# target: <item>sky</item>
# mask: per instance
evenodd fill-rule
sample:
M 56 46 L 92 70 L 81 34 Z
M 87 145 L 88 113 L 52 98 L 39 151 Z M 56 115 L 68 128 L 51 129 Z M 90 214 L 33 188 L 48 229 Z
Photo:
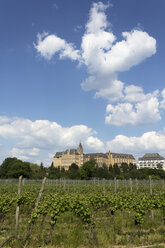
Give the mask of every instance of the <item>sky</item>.
M 165 20 L 165 0 L 112 0 L 108 1 L 74 0 L 1 0 L 0 5 L 0 165 L 6 157 L 16 157 L 23 160 L 39 164 L 43 162 L 45 166 L 50 166 L 56 152 L 72 148 L 77 148 L 81 140 L 85 153 L 96 152 L 116 152 L 133 154 L 136 159 L 146 153 L 156 152 L 165 157 L 165 36 L 164 28 Z

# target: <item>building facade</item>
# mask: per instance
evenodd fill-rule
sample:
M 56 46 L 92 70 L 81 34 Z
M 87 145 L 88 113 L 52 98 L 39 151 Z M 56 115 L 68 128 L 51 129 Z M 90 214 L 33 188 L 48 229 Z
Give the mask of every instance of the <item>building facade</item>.
M 108 160 L 110 165 L 114 166 L 114 164 L 118 164 L 118 166 L 121 166 L 122 163 L 127 163 L 128 165 L 131 164 L 135 164 L 136 162 L 136 161 L 133 155 L 129 154 L 117 153 L 111 153 L 109 150 L 108 156 Z
M 84 154 L 83 152 L 83 148 L 81 143 L 80 141 L 79 147 L 76 149 L 69 149 L 63 152 L 57 152 L 54 157 L 54 162 L 53 160 L 54 167 L 64 167 L 62 168 L 68 169 L 71 164 L 74 163 L 78 165 L 80 167 L 84 163 L 88 161 L 93 158 L 94 159 L 95 159 L 98 166 L 100 167 L 104 165 L 106 165 L 109 167 L 110 165 L 114 166 L 114 164 L 118 164 L 120 167 L 122 163 L 126 163 L 128 164 L 132 163 L 133 164 L 136 162 L 134 157 L 130 154 L 112 153 L 110 151 L 107 153 L 92 153 Z
M 53 163 L 54 167 L 62 167 L 66 169 L 68 169 L 71 164 L 74 163 L 78 165 L 80 167 L 83 163 L 83 148 L 81 144 L 82 143 L 80 143 L 78 148 L 76 149 L 69 149 L 63 152 L 58 152 L 55 154 Z
M 146 154 L 142 157 L 138 158 L 137 168 L 139 169 L 144 168 L 150 168 L 155 169 L 156 167 L 156 169 L 160 168 L 164 170 L 165 170 L 165 158 L 161 156 L 157 153 L 148 153 Z
M 108 158 L 107 154 L 103 153 L 87 153 L 89 154 L 84 154 L 84 162 L 86 162 L 93 158 L 94 159 L 95 159 L 98 166 L 100 167 L 104 165 L 107 165 L 107 167 L 109 163 L 108 162 Z

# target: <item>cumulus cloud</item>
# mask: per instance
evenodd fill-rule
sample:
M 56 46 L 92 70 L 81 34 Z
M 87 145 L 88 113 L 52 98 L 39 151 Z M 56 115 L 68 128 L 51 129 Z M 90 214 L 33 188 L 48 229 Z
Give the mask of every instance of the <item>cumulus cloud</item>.
M 161 95 L 163 99 L 160 103 L 160 107 L 164 109 L 165 109 L 165 88 L 164 88 L 161 93 Z
M 165 130 L 162 132 L 154 132 L 156 131 L 147 132 L 143 134 L 139 137 L 133 136 L 134 137 L 129 137 L 122 135 L 118 135 L 113 139 L 112 140 L 107 142 L 107 148 L 111 150 L 111 151 L 122 152 L 126 152 L 139 154 L 139 153 L 143 154 L 146 152 L 158 152 L 162 153 L 163 152 L 165 156 L 164 150 L 165 144 Z
M 89 136 L 85 142 L 85 143 L 89 148 L 98 152 L 99 151 L 105 152 L 105 146 L 103 142 L 99 139 L 97 137 Z
M 117 37 L 113 33 L 111 29 L 111 24 L 107 21 L 107 17 L 105 13 L 106 9 L 111 5 L 100 2 L 92 4 L 87 22 L 85 28 L 85 32 L 82 39 L 80 50 L 76 50 L 74 45 L 72 43 L 68 43 L 63 39 L 54 34 L 48 35 L 47 33 L 42 35 L 39 33 L 35 47 L 38 53 L 45 58 L 50 60 L 57 52 L 61 58 L 67 57 L 73 60 L 77 60 L 80 65 L 85 65 L 87 69 L 89 76 L 82 81 L 81 85 L 84 90 L 95 90 L 96 92 L 95 97 L 102 97 L 107 99 L 112 102 L 113 101 L 121 100 L 123 96 L 124 83 L 119 80 L 118 79 L 117 73 L 128 70 L 133 66 L 137 65 L 149 57 L 156 53 L 156 40 L 147 33 L 138 29 L 131 30 L 130 32 L 123 32 L 122 35 L 123 39 L 121 41 L 117 41 Z M 141 98 L 143 93 L 141 91 L 136 93 Z M 126 97 L 130 99 L 130 94 Z
M 161 120 L 159 108 L 165 108 L 165 89 L 161 92 L 163 100 L 161 101 L 159 106 L 159 91 L 155 90 L 154 92 L 145 94 L 142 88 L 133 84 L 127 85 L 118 79 L 118 73 L 129 70 L 143 61 L 156 53 L 156 40 L 147 33 L 138 28 L 125 32 L 121 32 L 122 39 L 118 40 L 111 28 L 111 24 L 107 21 L 106 10 L 111 5 L 100 2 L 92 4 L 87 21 L 79 50 L 75 48 L 74 44 L 68 42 L 54 34 L 43 33 L 38 35 L 36 44 L 34 46 L 38 53 L 46 59 L 50 60 L 54 55 L 58 53 L 60 59 L 67 58 L 77 61 L 79 65 L 85 65 L 87 69 L 88 75 L 81 83 L 82 89 L 86 91 L 94 90 L 95 92 L 94 98 L 106 98 L 110 103 L 117 102 L 116 106 L 109 104 L 107 107 L 105 122 L 108 124 L 119 126 L 128 124 L 136 126 L 135 125 L 149 124 Z M 76 27 L 80 28 L 83 26 L 78 26 Z
M 35 148 L 27 149 L 22 149 L 14 147 L 14 148 L 11 149 L 8 153 L 9 156 L 13 157 L 17 157 L 19 159 L 23 160 L 27 160 L 31 158 L 32 157 L 38 156 L 39 154 L 40 149 L 39 151 L 39 149 L 34 147 Z
M 20 159 L 39 163 L 40 165 L 41 160 L 46 165 L 50 165 L 53 159 L 55 152 L 64 150 L 68 148 L 75 147 L 76 149 L 81 139 L 85 152 L 105 152 L 109 150 L 113 152 L 120 152 L 136 154 L 143 154 L 146 152 L 158 152 L 165 155 L 164 149 L 165 145 L 165 129 L 161 132 L 154 132 L 156 131 L 147 132 L 138 137 L 134 136 L 130 137 L 123 135 L 118 135 L 112 139 L 105 142 L 101 141 L 97 136 L 96 132 L 91 128 L 84 125 L 80 125 L 68 127 L 63 127 L 55 122 L 51 122 L 47 120 L 40 120 L 32 121 L 27 119 L 19 118 L 10 118 L 6 123 L 0 124 L 0 140 L 3 145 L 0 156 L 2 160 L 8 156 L 16 157 Z M 15 144 L 9 149 L 5 149 L 6 142 L 2 142 L 7 139 L 8 141 L 7 143 Z M 108 112 L 111 108 L 110 106 Z
M 73 147 L 77 147 L 80 141 L 81 140 L 85 147 L 90 150 L 90 149 L 98 151 L 103 148 L 104 144 L 96 137 L 95 138 L 96 132 L 92 129 L 85 125 L 76 125 L 69 127 L 63 127 L 55 122 L 51 122 L 47 120 L 40 120 L 32 121 L 28 119 L 19 118 L 14 117 L 7 120 L 4 123 L 0 124 L 0 138 L 3 140 L 7 139 L 9 143 L 14 140 L 15 144 L 8 152 L 7 155 L 10 156 L 15 156 L 21 159 L 25 160 L 30 159 L 34 161 L 34 157 L 43 156 L 43 152 L 48 157 L 48 153 L 52 154 L 63 149 Z
M 34 122 L 28 119 L 16 118 L 14 118 L 7 123 L 0 125 L 0 136 L 4 138 L 12 138 L 21 140 L 21 145 L 24 147 L 39 146 L 37 147 L 54 146 L 56 145 L 61 146 L 72 146 L 78 143 L 81 139 L 85 139 L 86 138 L 90 135 L 94 133 L 94 131 L 90 128 L 84 125 L 77 125 L 69 127 L 63 127 L 55 122 L 51 122 L 47 120 L 38 120 L 34 121 Z
M 160 91 L 156 90 L 152 93 L 144 94 L 143 90 L 144 89 L 138 86 L 132 85 L 128 85 L 130 86 L 126 86 L 124 90 L 125 96 L 124 95 L 124 100 L 128 102 L 137 102 L 147 100 L 151 98 L 152 97 L 157 97 L 159 93 L 159 92 Z
M 0 116 L 0 125 L 6 123 L 10 121 L 10 120 L 11 119 L 6 116 Z
M 107 115 L 105 119 L 106 124 L 111 124 L 117 126 L 127 125 L 128 124 L 136 126 L 137 125 L 148 124 L 156 122 L 160 120 L 161 118 L 158 107 L 159 107 L 159 103 L 157 98 L 152 96 L 149 100 L 143 101 L 134 105 L 130 103 L 122 103 L 115 106 L 111 105 L 112 104 L 107 105 L 106 111 Z
M 40 34 L 40 32 L 37 36 L 37 44 L 34 44 L 34 46 L 39 54 L 45 58 L 45 59 L 49 60 L 57 53 L 59 53 L 59 57 L 62 58 L 68 57 L 69 58 L 72 60 L 78 60 L 79 58 L 79 51 L 74 49 L 74 45 L 72 43 L 68 43 L 63 39 L 60 38 L 53 34 L 54 35 L 48 35 L 50 34 L 43 32 L 45 33 Z

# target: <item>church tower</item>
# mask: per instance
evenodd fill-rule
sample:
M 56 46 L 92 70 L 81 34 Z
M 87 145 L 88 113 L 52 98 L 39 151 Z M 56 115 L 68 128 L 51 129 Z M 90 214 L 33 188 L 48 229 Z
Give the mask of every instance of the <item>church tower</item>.
M 79 147 L 78 145 L 77 151 L 79 154 L 83 154 L 83 148 L 81 143 L 80 141 Z

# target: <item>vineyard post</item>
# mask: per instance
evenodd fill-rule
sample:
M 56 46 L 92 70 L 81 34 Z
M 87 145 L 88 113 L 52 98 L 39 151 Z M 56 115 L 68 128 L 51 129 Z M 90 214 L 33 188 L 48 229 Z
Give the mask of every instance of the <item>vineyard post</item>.
M 116 182 L 116 190 L 120 189 L 119 188 L 119 179 L 117 179 Z
M 132 178 L 129 179 L 130 185 L 130 191 L 132 194 Z
M 150 196 L 152 196 L 152 179 L 150 174 L 149 178 L 149 182 L 150 192 Z M 151 215 L 153 221 L 154 219 L 154 212 L 155 211 L 151 210 Z
M 162 179 L 162 187 L 164 190 L 165 186 L 164 179 Z
M 125 179 L 124 178 L 125 190 L 127 193 L 127 180 Z
M 150 174 L 149 179 L 149 184 L 150 192 L 150 196 L 152 196 L 152 179 Z
M 66 182 L 64 178 L 64 192 L 66 188 Z
M 74 195 L 76 192 L 76 179 L 74 182 Z
M 109 178 L 109 187 L 111 190 L 111 180 Z
M 105 178 L 103 178 L 103 192 L 104 196 L 106 192 L 105 185 Z
M 36 202 L 35 208 L 37 208 L 38 205 L 40 201 L 44 188 L 46 181 L 47 178 L 45 176 L 44 179 L 43 179 L 41 188 Z
M 116 195 L 117 189 L 117 184 L 116 177 L 114 179 L 114 183 L 115 193 Z
M 45 186 L 46 180 L 48 178 L 44 177 L 44 179 L 42 181 L 42 185 L 36 201 L 35 208 L 33 209 L 37 209 L 38 206 L 41 199 L 42 194 Z M 32 230 L 34 223 L 35 222 L 31 222 L 29 226 L 28 232 L 24 240 L 23 244 L 23 248 L 25 248 L 27 245 L 29 239 L 31 235 Z
M 138 191 L 138 182 L 137 178 L 135 179 L 136 185 L 136 191 Z
M 16 232 L 18 228 L 19 216 L 19 211 L 20 207 L 18 202 L 17 204 L 16 209 L 16 217 L 15 215 L 16 221 L 16 227 L 15 225 Z M 20 176 L 18 182 L 18 197 L 20 197 L 21 193 L 21 188 L 22 180 L 22 176 Z
M 69 181 L 67 184 L 67 190 L 69 194 Z

